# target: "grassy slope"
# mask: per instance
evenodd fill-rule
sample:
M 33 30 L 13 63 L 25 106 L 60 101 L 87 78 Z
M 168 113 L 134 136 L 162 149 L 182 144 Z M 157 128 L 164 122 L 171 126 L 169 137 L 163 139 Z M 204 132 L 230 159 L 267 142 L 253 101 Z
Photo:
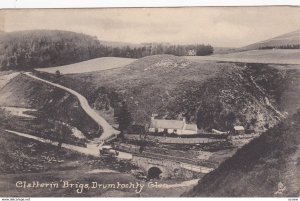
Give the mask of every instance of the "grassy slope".
M 253 50 L 237 52 L 224 54 L 218 54 L 210 56 L 186 57 L 187 58 L 192 61 L 201 62 L 206 60 L 209 61 L 217 61 L 238 62 L 259 63 L 264 63 L 285 64 L 300 64 L 300 50 L 298 49 L 276 49 L 272 50 Z
M 203 128 L 207 129 L 211 128 L 226 129 L 235 123 L 240 124 L 258 129 L 265 129 L 265 126 L 270 126 L 275 125 L 278 119 L 272 110 L 266 106 L 265 97 L 250 80 L 250 76 L 253 76 L 255 80 L 264 79 L 266 84 L 271 79 L 276 79 L 275 85 L 284 81 L 284 76 L 285 70 L 278 70 L 272 67 L 263 74 L 259 71 L 260 67 L 264 69 L 269 65 L 262 65 L 255 69 L 256 64 L 246 66 L 243 64 L 223 63 L 207 62 L 202 63 L 192 62 L 184 58 L 167 55 L 157 55 L 143 58 L 136 61 L 122 68 L 95 72 L 64 76 L 60 79 L 60 83 L 81 92 L 95 108 L 113 115 L 113 110 L 118 108 L 118 102 L 125 99 L 133 116 L 134 122 L 138 124 L 147 124 L 152 113 L 158 113 L 159 117 L 175 119 L 186 115 L 188 121 L 198 123 L 199 128 Z M 54 76 L 43 73 L 39 75 L 54 80 Z M 271 102 L 275 104 L 275 99 L 273 94 L 267 94 Z M 276 91 L 276 86 L 269 86 L 266 92 L 271 88 Z M 252 69 L 251 74 L 249 73 L 249 69 Z M 281 95 L 281 91 L 277 96 Z
M 219 168 L 204 177 L 193 190 L 184 194 L 184 196 L 213 196 L 217 197 L 226 196 L 275 196 L 274 194 L 278 189 L 278 184 L 279 182 L 283 183 L 286 189 L 281 196 L 294 196 L 298 197 L 300 194 L 300 159 L 299 155 L 300 151 L 300 140 L 299 136 L 300 124 L 300 114 L 299 112 L 287 119 L 273 128 L 262 134 L 261 136 L 239 150 L 237 152 L 233 157 L 227 160 L 219 166 Z
M 99 58 L 86 61 L 78 63 L 62 66 L 57 67 L 43 68 L 36 69 L 36 70 L 45 72 L 54 73 L 58 70 L 59 70 L 61 74 L 73 74 L 89 72 L 104 70 L 115 68 L 122 67 L 131 63 L 137 59 L 126 58 L 110 57 L 102 57 L 104 58 Z
M 278 46 L 291 45 L 295 45 L 300 44 L 300 30 L 298 30 L 278 36 L 270 39 L 255 43 L 238 49 L 245 50 L 251 50 L 258 49 L 262 47 L 266 47 L 269 46 L 273 47 L 273 46 L 277 47 Z
M 21 132 L 35 133 L 41 135 L 48 129 L 53 129 L 53 120 L 62 121 L 81 130 L 88 138 L 99 136 L 98 129 L 98 125 L 88 116 L 84 112 L 79 105 L 78 100 L 73 96 L 60 89 L 54 87 L 33 79 L 21 74 L 14 78 L 0 90 L 1 95 L 0 102 L 0 106 L 11 106 L 18 107 L 33 108 L 38 110 L 37 119 L 33 119 L 32 121 L 21 121 L 17 118 L 15 123 L 11 121 L 2 122 L 2 126 L 11 129 L 17 129 Z

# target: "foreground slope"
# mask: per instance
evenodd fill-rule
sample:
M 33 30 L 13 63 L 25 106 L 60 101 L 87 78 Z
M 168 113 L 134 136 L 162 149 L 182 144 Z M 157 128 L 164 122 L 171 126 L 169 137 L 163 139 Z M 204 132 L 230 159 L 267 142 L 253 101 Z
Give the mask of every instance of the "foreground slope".
M 228 159 L 219 166 L 219 168 L 205 176 L 193 190 L 184 194 L 184 196 L 212 196 L 216 197 L 231 196 L 293 196 L 298 197 L 300 193 L 300 113 L 299 111 L 292 116 L 261 135 L 261 136 L 239 150 L 233 157 Z

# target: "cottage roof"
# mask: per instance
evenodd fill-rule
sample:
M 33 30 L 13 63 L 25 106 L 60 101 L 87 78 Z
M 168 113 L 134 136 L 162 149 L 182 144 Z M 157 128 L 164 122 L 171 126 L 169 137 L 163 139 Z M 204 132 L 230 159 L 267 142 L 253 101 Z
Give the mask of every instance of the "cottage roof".
M 184 122 L 179 120 L 169 120 L 153 119 L 155 120 L 151 120 L 151 122 L 150 127 L 152 128 L 156 128 L 173 129 L 182 129 L 184 125 Z
M 151 122 L 150 127 L 153 128 L 171 129 L 183 129 L 184 127 L 184 122 L 180 120 L 170 120 L 156 119 L 152 119 Z M 195 124 L 186 124 L 185 130 L 190 130 L 197 131 L 197 125 Z
M 186 130 L 188 130 L 197 131 L 198 129 L 196 124 L 186 124 Z
M 245 130 L 243 126 L 234 126 L 234 130 Z

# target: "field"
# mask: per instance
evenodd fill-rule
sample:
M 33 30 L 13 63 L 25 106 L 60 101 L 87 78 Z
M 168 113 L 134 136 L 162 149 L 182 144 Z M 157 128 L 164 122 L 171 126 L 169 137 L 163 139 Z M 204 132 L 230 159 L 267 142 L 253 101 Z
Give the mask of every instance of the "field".
M 19 74 L 18 72 L 8 71 L 0 71 L 0 89 L 4 86 L 13 78 Z
M 131 63 L 137 59 L 126 58 L 112 57 L 101 57 L 103 58 L 98 58 L 85 61 L 73 64 L 63 66 L 44 68 L 37 68 L 36 70 L 50 73 L 54 73 L 58 70 L 62 74 L 75 74 L 89 72 L 98 71 L 116 68 L 122 67 L 127 65 Z
M 235 62 L 256 63 L 277 64 L 300 64 L 300 50 L 298 49 L 273 49 L 269 50 L 255 50 L 243 51 L 234 53 L 222 54 L 218 54 L 210 56 L 188 56 L 184 58 L 186 58 L 192 61 L 198 62 L 209 61 L 216 61 Z

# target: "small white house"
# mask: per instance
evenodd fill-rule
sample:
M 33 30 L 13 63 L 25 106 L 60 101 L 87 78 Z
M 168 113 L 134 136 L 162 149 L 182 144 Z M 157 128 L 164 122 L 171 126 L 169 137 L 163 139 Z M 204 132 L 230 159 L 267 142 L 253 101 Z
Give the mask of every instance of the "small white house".
M 190 49 L 192 50 L 188 50 L 188 56 L 196 56 L 196 50 L 194 49 Z
M 233 130 L 234 128 L 234 134 L 237 135 L 244 135 L 245 133 L 245 128 L 242 126 L 234 126 Z
M 170 120 L 160 119 L 156 119 L 152 115 L 149 130 L 149 132 L 165 132 L 170 133 L 168 134 L 174 133 L 178 135 L 190 135 L 197 134 L 197 125 L 195 124 L 187 124 L 185 118 L 182 119 L 184 120 Z

